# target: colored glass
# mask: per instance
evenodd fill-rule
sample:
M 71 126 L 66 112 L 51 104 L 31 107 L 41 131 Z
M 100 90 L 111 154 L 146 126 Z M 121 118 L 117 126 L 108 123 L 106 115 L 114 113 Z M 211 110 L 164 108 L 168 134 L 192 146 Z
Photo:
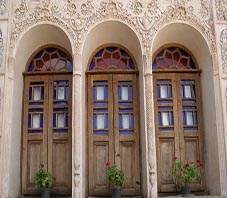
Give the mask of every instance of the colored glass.
M 28 72 L 47 71 L 52 71 L 56 72 L 61 71 L 72 71 L 73 67 L 72 63 L 70 59 L 62 50 L 55 48 L 49 48 L 51 47 L 44 49 L 37 53 L 34 57 L 29 66 L 28 71 Z
M 132 59 L 126 51 L 121 48 L 117 47 L 106 47 L 97 52 L 91 61 L 89 69 L 92 70 L 130 70 L 135 69 L 135 66 Z
M 157 56 L 155 58 L 153 62 L 152 68 L 155 70 L 156 69 L 195 69 L 196 67 L 194 62 L 191 56 L 183 49 L 179 47 L 168 47 L 159 52 Z

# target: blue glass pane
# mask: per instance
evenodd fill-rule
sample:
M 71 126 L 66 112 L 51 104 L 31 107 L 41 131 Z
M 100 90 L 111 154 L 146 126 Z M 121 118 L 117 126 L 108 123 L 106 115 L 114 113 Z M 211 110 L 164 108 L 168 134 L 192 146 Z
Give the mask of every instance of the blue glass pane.
M 95 64 L 94 59 L 93 59 L 90 65 L 90 70 L 93 70 L 95 66 Z
M 56 99 L 56 86 L 54 86 L 53 99 Z
M 40 117 L 40 128 L 43 128 L 43 114 L 41 114 Z
M 43 105 L 43 102 L 29 102 L 30 105 Z
M 100 50 L 95 56 L 96 57 L 101 57 L 103 53 L 104 49 Z
M 54 129 L 54 133 L 67 133 L 68 131 L 68 129 Z
M 95 133 L 93 134 L 103 135 L 107 135 L 108 133 L 108 131 L 106 130 L 98 130 L 93 132 Z
M 29 112 L 43 112 L 43 109 L 29 109 Z
M 67 57 L 67 56 L 63 51 L 59 50 L 58 49 L 59 54 L 63 57 Z
M 56 114 L 54 112 L 53 117 L 53 127 L 56 127 Z
M 54 104 L 59 105 L 67 105 L 68 102 L 66 101 L 55 101 Z
M 133 62 L 131 58 L 129 60 L 129 66 L 131 69 L 135 69 L 134 63 Z
M 121 129 L 120 134 L 125 135 L 133 135 L 134 131 L 132 130 L 122 130 Z
M 93 128 L 96 129 L 97 129 L 97 127 L 96 123 L 97 117 L 95 113 L 93 116 Z
M 38 133 L 42 133 L 42 130 L 29 130 L 28 133 L 32 133 L 33 134 Z
M 40 58 L 42 56 L 43 52 L 43 50 L 39 52 L 35 57 L 36 58 Z
M 65 92 L 66 96 L 66 100 L 70 99 L 69 98 L 69 87 L 67 87 L 69 86 L 65 87 L 66 94 Z
M 123 128 L 122 125 L 122 114 L 120 114 L 119 117 L 119 128 L 122 129 Z
M 29 72 L 33 71 L 34 67 L 34 63 L 33 60 L 29 66 L 28 72 L 29 70 Z
M 115 51 L 117 48 L 115 47 L 107 47 L 107 50 L 111 52 Z
M 158 112 L 158 125 L 161 126 L 161 114 L 162 113 Z
M 108 100 L 108 87 L 106 85 L 105 90 L 105 100 Z
M 32 87 L 29 87 L 29 100 L 32 100 Z
M 120 49 L 121 55 L 124 56 L 129 56 L 128 53 L 127 54 L 124 50 Z
M 163 127 L 158 129 L 161 131 L 173 131 L 173 127 Z
M 106 124 L 105 128 L 108 128 L 109 127 L 108 122 L 108 114 L 106 114 L 105 119 L 106 117 L 105 123 L 106 121 L 105 126 Z
M 41 99 L 44 100 L 44 87 L 41 87 Z
M 73 70 L 73 66 L 71 62 L 72 61 L 67 60 L 67 69 L 72 71 Z
M 28 117 L 28 128 L 31 128 L 31 114 L 29 114 Z
M 66 127 L 68 127 L 68 113 L 66 113 Z
M 47 48 L 46 51 L 51 52 L 49 53 L 56 51 L 56 48 Z

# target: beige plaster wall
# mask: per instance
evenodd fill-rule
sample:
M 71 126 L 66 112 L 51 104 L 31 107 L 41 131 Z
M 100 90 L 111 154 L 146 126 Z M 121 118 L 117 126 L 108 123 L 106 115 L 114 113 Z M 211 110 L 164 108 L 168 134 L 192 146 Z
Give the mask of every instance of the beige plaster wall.
M 175 43 L 180 44 L 184 46 L 190 50 L 194 56 L 197 62 L 199 67 L 202 71 L 201 75 L 202 93 L 203 117 L 204 124 L 205 154 L 205 160 L 206 180 L 208 192 L 211 194 L 220 194 L 220 181 L 219 174 L 220 176 L 219 163 L 218 150 L 217 133 L 218 133 L 216 125 L 217 124 L 216 120 L 215 97 L 214 98 L 215 91 L 214 93 L 213 65 L 210 52 L 205 39 L 197 30 L 189 25 L 181 23 L 173 23 L 167 25 L 157 32 L 157 33 L 152 46 L 152 54 L 160 47 L 166 44 Z
M 15 197 L 20 195 L 21 191 L 21 148 L 22 135 L 21 128 L 22 120 L 23 104 L 22 100 L 23 94 L 23 77 L 22 72 L 25 72 L 25 67 L 29 58 L 35 50 L 44 45 L 49 44 L 56 44 L 61 46 L 67 49 L 71 54 L 71 46 L 69 40 L 64 32 L 59 28 L 55 26 L 48 24 L 41 24 L 32 28 L 23 35 L 21 39 L 18 43 L 15 52 L 15 58 L 13 70 L 14 71 L 12 105 L 13 103 L 13 113 L 10 118 L 12 123 L 11 128 L 12 134 L 11 132 L 10 151 L 10 182 L 9 197 Z
M 85 72 L 88 65 L 88 61 L 95 50 L 100 46 L 106 44 L 119 44 L 127 48 L 131 52 L 135 59 L 139 70 L 138 89 L 139 98 L 140 102 L 140 139 L 141 169 L 142 193 L 145 197 L 147 194 L 147 180 L 146 153 L 147 153 L 146 149 L 145 123 L 144 100 L 145 93 L 144 86 L 143 68 L 141 44 L 133 30 L 126 25 L 121 22 L 109 20 L 101 23 L 92 28 L 88 33 L 86 37 L 85 43 L 83 44 L 82 53 L 82 98 L 86 98 L 86 79 Z M 86 110 L 86 100 L 83 100 L 82 104 L 83 124 L 82 130 L 83 138 L 83 146 L 82 150 L 84 156 L 88 155 L 87 154 L 87 137 Z M 87 166 L 87 159 L 85 156 L 83 159 L 83 164 Z M 83 173 L 87 177 L 86 166 L 84 166 Z M 83 185 L 87 187 L 88 181 L 84 181 Z

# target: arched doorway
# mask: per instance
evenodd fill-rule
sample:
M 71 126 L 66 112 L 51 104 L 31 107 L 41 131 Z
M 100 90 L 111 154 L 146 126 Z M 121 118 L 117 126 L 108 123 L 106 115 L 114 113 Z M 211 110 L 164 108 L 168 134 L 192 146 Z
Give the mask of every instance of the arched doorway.
M 156 132 L 157 161 L 158 177 L 158 192 L 171 192 L 177 190 L 172 174 L 174 167 L 174 163 L 173 158 L 176 157 L 185 164 L 192 163 L 196 164 L 198 160 L 204 163 L 203 134 L 202 113 L 200 76 L 201 70 L 199 70 L 195 61 L 195 60 L 191 54 L 185 47 L 177 45 L 170 46 L 164 46 L 155 53 L 153 61 L 153 73 L 154 95 L 155 124 Z M 204 189 L 204 175 L 202 175 L 202 179 L 198 180 L 191 184 L 191 189 L 195 191 L 202 190 Z
M 106 162 L 109 161 L 113 164 L 116 164 L 119 168 L 125 172 L 125 179 L 121 194 L 131 196 L 140 195 L 140 190 L 141 186 L 140 181 L 139 133 L 138 104 L 137 77 L 138 71 L 134 59 L 127 50 L 120 46 L 113 45 L 104 47 L 97 49 L 89 62 L 87 73 L 87 94 L 88 100 L 87 105 L 88 117 L 87 115 L 88 131 L 88 148 L 89 170 L 89 196 L 108 196 L 111 192 L 110 185 L 106 176 Z
M 53 179 L 52 194 L 62 195 L 60 194 L 71 195 L 71 179 L 72 161 L 71 159 L 72 151 L 71 145 L 72 127 L 72 71 L 73 67 L 71 58 L 67 51 L 57 46 L 52 46 L 45 46 L 35 52 L 31 57 L 24 73 L 24 106 L 23 119 L 22 172 L 22 188 L 23 194 L 37 194 L 39 193 L 34 184 L 34 176 L 42 164 L 51 174 Z

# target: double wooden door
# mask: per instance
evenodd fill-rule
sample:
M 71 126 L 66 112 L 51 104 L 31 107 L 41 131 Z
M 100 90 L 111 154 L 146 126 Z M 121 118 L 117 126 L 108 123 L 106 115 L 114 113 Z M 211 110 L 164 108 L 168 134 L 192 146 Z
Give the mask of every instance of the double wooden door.
M 23 142 L 22 173 L 22 186 L 23 194 L 35 194 L 39 193 L 35 187 L 34 176 L 41 166 L 43 166 L 51 173 L 53 182 L 52 189 L 52 194 L 71 194 L 71 177 L 72 179 L 71 170 L 71 130 L 72 114 L 71 112 L 72 102 L 71 98 L 72 94 L 72 74 L 64 75 L 55 75 L 41 75 L 25 76 L 24 97 L 23 135 Z
M 104 75 L 89 75 L 88 78 L 88 134 L 88 142 L 89 146 L 88 150 L 89 162 L 89 196 L 106 196 L 110 195 L 110 185 L 106 176 L 106 162 L 110 161 L 111 165 L 116 164 L 119 168 L 125 172 L 125 179 L 122 190 L 122 195 L 140 195 L 140 187 L 139 146 L 138 117 L 137 84 L 136 86 L 136 75 L 131 75 L 108 74 Z
M 170 74 L 164 73 L 154 73 L 154 92 L 156 133 L 157 158 L 158 180 L 158 192 L 167 192 L 176 191 L 176 187 L 175 182 L 172 176 L 172 172 L 174 168 L 174 163 L 173 159 L 175 155 L 182 163 L 192 163 L 196 164 L 198 160 L 203 161 L 203 153 L 202 118 L 199 74 L 196 73 L 192 74 L 174 73 Z M 192 190 L 202 190 L 204 185 L 204 178 L 202 175 L 202 179 L 198 180 L 191 184 Z

